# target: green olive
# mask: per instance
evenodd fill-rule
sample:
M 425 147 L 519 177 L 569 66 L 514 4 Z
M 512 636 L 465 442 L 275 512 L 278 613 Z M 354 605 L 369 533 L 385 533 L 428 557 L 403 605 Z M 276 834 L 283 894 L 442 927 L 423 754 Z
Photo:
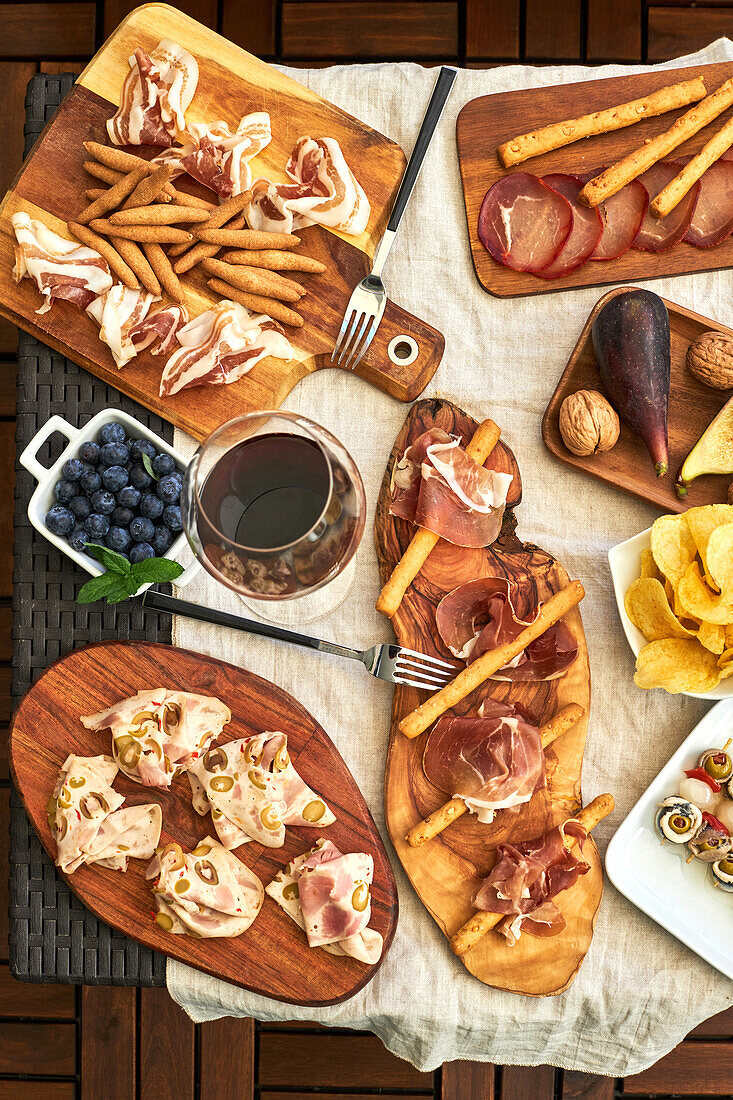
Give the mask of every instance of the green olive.
M 173 887 L 174 891 L 178 894 L 182 894 L 190 889 L 190 882 L 185 878 L 181 878 L 175 882 Z
M 173 857 L 169 870 L 174 871 L 183 867 L 185 862 L 181 846 L 174 842 L 165 846 L 161 854 L 161 861 L 168 856 Z
M 71 800 L 70 795 L 66 788 L 62 786 L 57 799 L 58 806 L 65 809 L 71 805 Z
M 68 823 L 66 819 L 62 817 L 59 825 L 57 831 L 57 839 L 63 839 L 68 831 Z
M 219 747 L 211 749 L 205 753 L 202 759 L 202 763 L 205 770 L 212 773 L 218 770 L 224 770 L 228 765 L 228 758 L 224 748 Z
M 77 777 L 71 777 L 68 782 L 70 788 L 77 789 L 83 787 L 86 783 L 86 779 L 82 776 Z
M 172 930 L 174 922 L 171 917 L 167 914 L 160 912 L 155 917 L 155 923 L 164 930 L 168 932 Z
M 721 750 L 719 751 L 710 751 L 704 754 L 701 760 L 701 765 L 710 777 L 719 782 L 725 782 L 733 773 L 733 761 L 727 752 Z
M 219 882 L 219 877 L 215 867 L 209 860 L 204 859 L 194 865 L 194 869 L 199 878 L 206 884 L 217 885 Z
M 55 814 L 57 807 L 57 801 L 55 797 L 51 796 L 46 804 L 46 810 L 48 814 Z
M 156 722 L 156 716 L 154 712 L 150 711 L 144 711 L 136 714 L 132 720 L 133 725 L 139 726 L 147 722 Z
M 693 825 L 692 817 L 681 813 L 677 813 L 668 819 L 667 824 L 672 831 L 678 834 L 682 834 L 689 830 Z
M 711 837 L 710 839 L 702 840 L 697 846 L 700 851 L 714 851 L 720 847 L 723 839 L 719 837 Z
M 129 846 L 122 844 L 118 844 L 118 848 L 120 852 L 125 852 L 130 850 Z
M 182 713 L 179 705 L 174 703 L 167 703 L 164 708 L 163 719 L 163 726 L 167 731 L 171 728 L 179 725 L 181 720 Z
M 258 765 L 262 758 L 264 749 L 253 737 L 245 746 L 243 754 L 246 762 L 251 764 Z
M 302 812 L 302 816 L 305 821 L 312 823 L 318 822 L 324 814 L 326 809 L 325 805 L 321 800 L 316 800 L 308 803 L 304 808 Z
M 260 813 L 260 819 L 263 825 L 267 830 L 274 831 L 280 828 L 281 822 L 277 815 L 275 808 L 272 804 L 267 804 Z
M 290 760 L 286 745 L 282 745 L 277 751 L 274 757 L 273 764 L 275 770 L 282 771 L 286 769 L 290 764 Z
M 133 769 L 138 765 L 142 752 L 142 746 L 136 741 L 132 739 L 120 749 L 118 745 L 118 756 L 121 764 L 126 768 Z
M 358 912 L 362 912 L 366 909 L 369 902 L 369 888 L 366 882 L 359 882 L 354 890 L 352 894 L 352 907 Z
M 255 769 L 251 769 L 248 773 L 248 778 L 253 786 L 260 790 L 266 790 L 267 786 L 266 780 L 262 773 Z
M 114 739 L 114 748 L 118 755 L 129 745 L 136 743 L 135 739 L 131 734 L 127 734 Z
M 81 799 L 79 806 L 82 815 L 88 819 L 92 819 L 99 810 L 109 814 L 110 807 L 106 798 L 101 793 L 91 792 Z
M 209 784 L 210 789 L 216 792 L 224 793 L 230 791 L 234 785 L 234 779 L 230 776 L 222 775 L 212 777 Z
M 163 751 L 158 739 L 152 736 L 146 740 L 146 749 L 154 754 L 157 758 L 159 762 L 163 762 Z
M 211 811 L 212 820 L 219 820 L 223 816 L 222 811 L 215 807 L 213 807 Z
M 295 900 L 299 898 L 299 888 L 297 882 L 291 882 L 283 888 L 282 895 L 283 899 L 287 901 Z
M 190 853 L 194 856 L 205 856 L 209 854 L 212 850 L 211 845 L 202 842 Z
M 719 861 L 718 866 L 723 873 L 729 875 L 733 875 L 733 854 Z

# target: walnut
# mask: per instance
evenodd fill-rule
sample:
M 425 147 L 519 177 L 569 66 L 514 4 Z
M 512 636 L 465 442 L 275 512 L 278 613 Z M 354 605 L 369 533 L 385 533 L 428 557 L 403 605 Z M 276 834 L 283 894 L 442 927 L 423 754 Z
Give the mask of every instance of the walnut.
M 565 445 L 570 452 L 579 456 L 591 455 L 598 452 L 610 450 L 616 443 L 619 437 L 620 425 L 618 415 L 603 395 L 595 390 L 581 390 L 565 398 L 560 409 L 559 420 L 559 429 Z
M 691 373 L 706 385 L 719 390 L 733 389 L 733 337 L 719 331 L 709 331 L 704 333 L 687 348 L 687 366 Z

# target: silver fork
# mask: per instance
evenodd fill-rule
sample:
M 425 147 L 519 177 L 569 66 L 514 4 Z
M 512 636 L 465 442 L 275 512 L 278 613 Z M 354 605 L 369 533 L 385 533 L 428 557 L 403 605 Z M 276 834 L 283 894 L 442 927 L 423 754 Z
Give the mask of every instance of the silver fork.
M 355 288 L 347 306 L 331 358 L 331 363 L 337 366 L 344 365 L 344 369 L 355 369 L 372 342 L 383 315 L 387 298 L 381 275 L 403 214 L 420 171 L 424 159 L 456 76 L 456 69 L 442 67 L 398 191 L 386 230 L 374 254 L 371 271 Z
M 231 628 L 319 651 L 360 661 L 371 675 L 386 681 L 433 691 L 445 686 L 460 670 L 459 666 L 396 644 L 382 643 L 363 651 L 344 646 L 255 620 L 189 602 L 149 589 L 142 596 L 142 606 L 165 613 L 179 615 L 200 621 Z

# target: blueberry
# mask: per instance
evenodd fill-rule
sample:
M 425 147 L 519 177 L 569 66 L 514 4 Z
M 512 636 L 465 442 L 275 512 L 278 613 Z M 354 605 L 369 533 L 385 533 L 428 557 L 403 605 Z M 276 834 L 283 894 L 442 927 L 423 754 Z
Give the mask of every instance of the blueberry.
M 152 546 L 146 542 L 142 542 L 133 545 L 129 553 L 129 559 L 131 563 L 135 564 L 144 560 L 156 556 Z
M 128 484 L 129 478 L 128 472 L 123 465 L 114 465 L 104 469 L 101 476 L 104 487 L 113 492 L 118 492 Z
M 144 494 L 139 507 L 140 515 L 149 519 L 154 520 L 159 519 L 163 512 L 164 508 L 163 501 L 157 496 L 151 493 Z
M 129 531 L 132 538 L 136 543 L 149 543 L 153 537 L 155 528 L 151 520 L 143 516 L 136 516 L 131 522 L 129 526 Z
M 130 482 L 136 489 L 143 490 L 149 487 L 153 480 L 141 464 L 134 464 L 130 471 Z
M 94 493 L 91 498 L 91 505 L 96 513 L 104 515 L 110 515 L 114 510 L 116 506 L 116 502 L 112 493 L 106 490 L 101 489 Z
M 83 462 L 93 466 L 98 464 L 100 457 L 100 447 L 98 443 L 90 440 L 83 443 L 79 449 L 79 457 Z
M 78 520 L 84 520 L 91 512 L 91 506 L 88 500 L 85 496 L 80 495 L 73 498 L 69 503 L 69 509 Z
M 105 542 L 108 548 L 119 553 L 126 553 L 129 549 L 132 541 L 129 532 L 121 527 L 117 526 L 110 527 L 105 537 Z
M 129 459 L 129 449 L 125 444 L 116 442 L 112 442 L 102 445 L 100 458 L 102 465 L 109 467 L 120 465 L 125 466 Z
M 141 492 L 135 487 L 128 485 L 121 489 L 117 494 L 117 501 L 120 506 L 131 509 L 137 508 L 141 499 Z
M 129 446 L 130 456 L 135 462 L 142 462 L 142 457 L 145 453 L 151 460 L 155 458 L 157 452 L 153 443 L 147 440 L 141 439 L 136 439 L 131 441 Z
M 155 552 L 156 556 L 163 556 L 169 549 L 173 540 L 173 536 L 170 530 L 164 526 L 156 526 L 154 536 L 151 543 Z
M 63 477 L 69 481 L 78 481 L 85 469 L 84 464 L 79 458 L 71 458 L 62 467 Z
M 123 506 L 118 506 L 113 511 L 110 518 L 113 525 L 123 528 L 127 528 L 132 520 L 134 515 L 132 510 Z
M 79 484 L 83 491 L 89 495 L 100 489 L 102 484 L 100 475 L 92 470 L 83 473 L 80 479 Z
M 117 422 L 112 422 L 102 426 L 98 434 L 98 439 L 101 444 L 118 443 L 123 443 L 126 437 L 126 431 L 123 425 Z
M 78 494 L 79 488 L 76 482 L 68 481 L 63 479 L 56 482 L 53 492 L 55 500 L 65 505 Z
M 156 492 L 160 499 L 166 504 L 172 504 L 178 502 L 181 494 L 182 480 L 179 474 L 171 474 L 161 478 L 156 487 Z
M 85 519 L 84 528 L 88 535 L 94 540 L 98 540 L 104 537 L 108 532 L 110 525 L 108 516 L 94 513 Z
M 153 458 L 152 464 L 154 472 L 158 477 L 162 477 L 166 475 L 171 474 L 176 470 L 176 463 L 171 455 L 160 453 Z
M 86 546 L 89 541 L 89 537 L 81 527 L 72 532 L 68 540 L 71 547 L 78 552 L 84 552 Z
M 70 510 L 61 504 L 54 504 L 47 513 L 45 519 L 46 526 L 51 533 L 60 536 L 66 536 L 75 528 L 75 520 L 74 516 Z
M 174 532 L 182 530 L 182 519 L 180 505 L 168 505 L 164 510 L 162 519 L 165 526 L 170 530 Z

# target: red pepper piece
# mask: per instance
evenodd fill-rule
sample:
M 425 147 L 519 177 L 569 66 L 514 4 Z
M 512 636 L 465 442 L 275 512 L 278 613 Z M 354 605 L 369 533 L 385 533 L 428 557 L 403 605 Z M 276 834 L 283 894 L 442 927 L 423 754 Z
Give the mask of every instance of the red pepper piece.
M 711 827 L 727 835 L 730 835 L 728 828 L 717 818 L 713 815 L 706 811 L 702 813 L 702 818 L 705 823 Z
M 709 775 L 705 769 L 701 767 L 697 767 L 697 768 L 685 771 L 686 777 L 697 779 L 703 781 L 710 787 L 713 792 L 718 793 L 721 791 L 721 785 Z

